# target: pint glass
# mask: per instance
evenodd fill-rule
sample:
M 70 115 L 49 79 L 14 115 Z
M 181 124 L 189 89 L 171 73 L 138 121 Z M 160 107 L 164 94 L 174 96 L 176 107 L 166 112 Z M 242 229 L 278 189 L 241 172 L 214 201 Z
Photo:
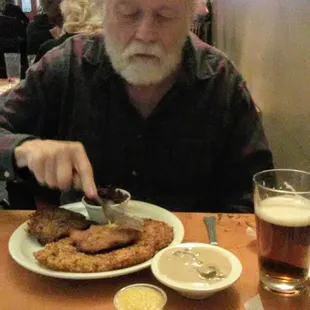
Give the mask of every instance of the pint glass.
M 310 173 L 296 170 L 279 169 L 260 172 L 254 176 L 255 193 L 254 195 L 258 250 L 260 281 L 265 289 L 287 295 L 296 295 L 301 293 L 305 290 L 309 272 L 310 254 Z

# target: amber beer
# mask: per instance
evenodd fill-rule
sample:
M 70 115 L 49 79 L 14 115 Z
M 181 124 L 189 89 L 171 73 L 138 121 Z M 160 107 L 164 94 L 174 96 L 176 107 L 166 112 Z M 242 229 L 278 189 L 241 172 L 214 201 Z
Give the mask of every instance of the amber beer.
M 287 294 L 297 294 L 305 288 L 308 276 L 310 259 L 310 200 L 298 195 L 282 195 L 261 200 L 255 207 L 258 244 L 259 256 L 260 278 L 265 287 L 271 290 L 281 292 L 284 286 Z

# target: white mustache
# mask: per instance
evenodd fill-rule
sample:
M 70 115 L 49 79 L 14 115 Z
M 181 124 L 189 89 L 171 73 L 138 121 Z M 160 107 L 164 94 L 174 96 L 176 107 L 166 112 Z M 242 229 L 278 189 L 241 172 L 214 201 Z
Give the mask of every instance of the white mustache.
M 157 58 L 161 58 L 163 54 L 163 51 L 159 44 L 154 43 L 150 44 L 146 44 L 138 42 L 133 42 L 125 49 L 123 53 L 123 57 L 129 58 L 138 54 L 140 54 L 157 57 Z

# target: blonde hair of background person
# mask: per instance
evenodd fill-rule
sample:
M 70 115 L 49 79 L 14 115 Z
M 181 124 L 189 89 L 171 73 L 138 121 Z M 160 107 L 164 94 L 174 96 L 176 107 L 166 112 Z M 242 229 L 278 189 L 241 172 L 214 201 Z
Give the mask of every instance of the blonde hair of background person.
M 90 0 L 63 0 L 60 7 L 64 20 L 63 30 L 67 33 L 82 33 L 88 35 L 96 33 L 102 30 L 102 17 L 96 12 L 100 12 L 98 9 L 98 4 L 102 1 L 98 2 Z

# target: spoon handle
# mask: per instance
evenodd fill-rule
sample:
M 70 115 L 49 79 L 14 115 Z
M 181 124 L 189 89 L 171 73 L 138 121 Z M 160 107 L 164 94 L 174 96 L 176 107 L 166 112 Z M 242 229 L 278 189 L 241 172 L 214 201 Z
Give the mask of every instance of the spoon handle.
M 205 216 L 204 219 L 204 221 L 207 227 L 209 238 L 210 244 L 213 245 L 217 246 L 218 244 L 216 234 L 216 230 L 215 226 L 216 222 L 215 216 Z

